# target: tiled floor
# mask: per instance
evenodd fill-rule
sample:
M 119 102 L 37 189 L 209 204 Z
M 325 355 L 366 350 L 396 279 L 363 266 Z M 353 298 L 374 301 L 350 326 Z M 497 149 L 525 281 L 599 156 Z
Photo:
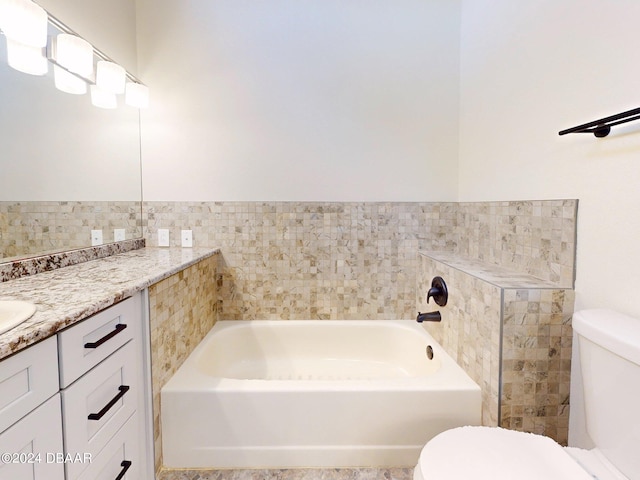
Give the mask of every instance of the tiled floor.
M 327 469 L 296 469 L 242 470 L 178 470 L 164 471 L 158 476 L 158 480 L 411 480 L 413 475 L 413 468 L 334 468 Z

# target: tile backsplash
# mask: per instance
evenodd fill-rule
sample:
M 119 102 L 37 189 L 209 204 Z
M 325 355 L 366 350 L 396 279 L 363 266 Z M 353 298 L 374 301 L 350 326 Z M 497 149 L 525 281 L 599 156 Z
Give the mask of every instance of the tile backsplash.
M 498 265 L 545 280 L 562 287 L 573 287 L 577 200 L 546 200 L 541 201 L 454 203 L 380 202 L 144 202 L 144 216 L 146 245 L 157 245 L 157 228 L 169 228 L 172 245 L 179 245 L 180 229 L 192 229 L 195 245 L 221 248 L 223 259 L 219 280 L 221 297 L 220 318 L 235 319 L 410 319 L 416 316 L 414 296 L 419 250 L 449 251 L 493 265 Z
M 220 319 L 370 319 L 411 318 L 415 316 L 414 294 L 417 251 L 421 248 L 447 249 L 453 216 L 447 204 L 413 203 L 214 202 L 210 203 L 180 203 L 146 202 L 144 215 L 148 220 L 145 233 L 150 245 L 157 245 L 157 228 L 170 228 L 172 243 L 179 244 L 180 229 L 193 229 L 194 244 L 215 245 L 222 251 L 223 264 L 220 276 Z
M 29 256 L 45 250 L 69 250 L 85 245 L 93 228 L 104 228 L 105 242 L 111 241 L 112 228 L 125 228 L 127 239 L 140 233 L 151 247 L 157 245 L 157 228 L 169 228 L 172 246 L 179 245 L 180 229 L 193 230 L 194 245 L 221 248 L 224 256 L 223 285 L 227 294 L 223 314 L 232 318 L 412 318 L 414 307 L 412 301 L 418 250 L 445 250 L 548 280 L 561 287 L 573 287 L 577 199 L 503 202 L 432 202 L 143 202 L 141 219 L 140 202 L 0 202 L 0 262 L 7 262 L 16 256 Z

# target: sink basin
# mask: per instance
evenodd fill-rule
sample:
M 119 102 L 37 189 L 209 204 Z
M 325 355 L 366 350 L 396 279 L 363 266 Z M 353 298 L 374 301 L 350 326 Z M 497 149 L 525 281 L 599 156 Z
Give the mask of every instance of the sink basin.
M 0 300 L 0 334 L 1 334 L 13 328 L 31 317 L 36 312 L 36 306 L 32 303 L 21 301 L 6 301 Z

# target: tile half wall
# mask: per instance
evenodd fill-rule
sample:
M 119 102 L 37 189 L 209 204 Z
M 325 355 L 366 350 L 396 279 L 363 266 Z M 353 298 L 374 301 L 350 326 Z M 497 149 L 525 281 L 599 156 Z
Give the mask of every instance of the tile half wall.
M 546 200 L 538 201 L 459 203 L 373 202 L 324 203 L 320 202 L 145 202 L 143 206 L 144 235 L 148 246 L 157 246 L 157 229 L 169 228 L 171 244 L 179 247 L 180 229 L 192 229 L 194 245 L 221 248 L 222 258 L 218 279 L 220 298 L 219 319 L 410 319 L 416 316 L 415 290 L 419 250 L 448 251 L 534 276 L 562 287 L 573 288 L 577 200 Z

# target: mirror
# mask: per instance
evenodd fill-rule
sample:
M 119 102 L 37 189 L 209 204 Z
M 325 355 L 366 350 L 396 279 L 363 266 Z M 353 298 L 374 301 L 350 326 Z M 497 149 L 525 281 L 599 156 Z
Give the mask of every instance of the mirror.
M 0 163 L 0 263 L 50 253 L 88 247 L 93 244 L 104 243 L 142 237 L 142 212 L 139 110 L 125 105 L 121 97 L 117 108 L 110 110 L 93 107 L 89 94 L 73 95 L 56 90 L 53 77 L 53 65 L 49 62 L 49 73 L 44 76 L 33 76 L 16 71 L 7 65 L 6 38 L 0 34 Z M 60 33 L 50 24 L 49 35 Z M 101 231 L 102 241 L 96 239 L 97 231 Z

